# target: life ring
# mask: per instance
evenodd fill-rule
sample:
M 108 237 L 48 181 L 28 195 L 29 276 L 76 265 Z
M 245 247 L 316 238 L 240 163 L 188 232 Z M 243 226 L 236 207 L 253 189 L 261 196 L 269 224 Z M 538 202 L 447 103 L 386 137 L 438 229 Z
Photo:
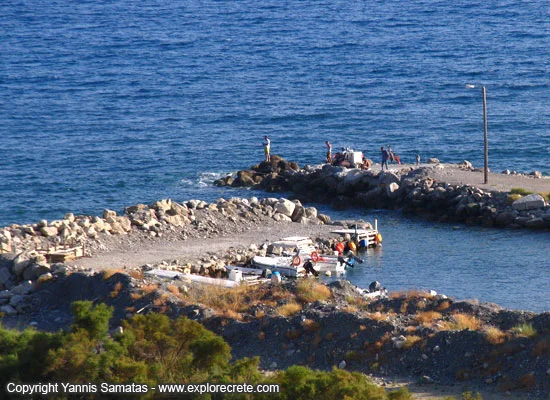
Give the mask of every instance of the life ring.
M 377 244 L 381 243 L 383 239 L 381 234 L 379 233 L 378 232 L 375 236 L 375 241 Z
M 319 260 L 319 255 L 317 251 L 313 251 L 311 254 L 311 260 L 314 262 L 318 262 Z
M 301 264 L 302 262 L 302 260 L 300 256 L 297 255 L 292 258 L 292 264 L 293 266 L 297 266 Z

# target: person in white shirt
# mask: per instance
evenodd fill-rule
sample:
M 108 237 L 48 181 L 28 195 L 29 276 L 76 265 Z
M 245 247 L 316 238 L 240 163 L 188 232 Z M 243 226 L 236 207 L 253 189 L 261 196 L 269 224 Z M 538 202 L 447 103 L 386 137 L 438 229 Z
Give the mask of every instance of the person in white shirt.
M 265 158 L 265 162 L 270 162 L 270 140 L 267 135 L 263 137 L 265 140 L 263 144 L 264 148 Z

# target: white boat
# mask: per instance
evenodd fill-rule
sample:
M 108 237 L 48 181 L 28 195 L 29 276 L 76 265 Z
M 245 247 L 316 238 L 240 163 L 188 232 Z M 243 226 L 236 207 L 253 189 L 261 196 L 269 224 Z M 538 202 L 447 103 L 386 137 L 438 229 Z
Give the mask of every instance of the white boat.
M 351 254 L 345 257 L 334 255 L 320 255 L 315 248 L 312 239 L 305 237 L 289 237 L 268 245 L 267 256 L 255 256 L 252 260 L 252 266 L 259 269 L 265 270 L 278 271 L 283 275 L 289 277 L 298 277 L 306 275 L 304 263 L 311 261 L 316 272 L 321 274 L 337 276 L 344 274 L 346 267 L 353 267 L 356 261 L 362 262 L 362 260 Z
M 273 272 L 278 271 L 282 275 L 289 277 L 295 277 L 293 278 L 304 276 L 305 272 L 303 266 L 303 262 L 297 265 L 293 265 L 293 256 L 255 256 L 252 260 L 252 266 L 262 270 L 268 269 Z

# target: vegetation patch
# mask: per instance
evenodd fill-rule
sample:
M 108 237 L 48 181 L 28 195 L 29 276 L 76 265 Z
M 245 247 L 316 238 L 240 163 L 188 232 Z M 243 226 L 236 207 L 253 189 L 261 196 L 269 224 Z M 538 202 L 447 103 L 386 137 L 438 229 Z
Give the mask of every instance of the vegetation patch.
M 537 331 L 536 330 L 533 326 L 532 324 L 525 323 L 520 325 L 519 325 L 512 328 L 511 331 L 515 336 L 520 337 L 525 337 L 529 338 L 533 337 L 537 335 Z
M 279 306 L 276 310 L 276 313 L 281 316 L 286 317 L 288 317 L 294 315 L 299 312 L 302 308 L 300 304 L 293 302 Z
M 439 312 L 435 311 L 423 311 L 417 313 L 414 318 L 415 322 L 420 325 L 428 326 L 432 325 L 435 321 L 441 319 L 443 315 Z
M 402 348 L 407 350 L 408 349 L 412 348 L 414 345 L 422 341 L 422 338 L 419 336 L 415 335 L 405 336 L 406 339 L 403 344 L 403 346 Z
M 498 328 L 493 326 L 488 326 L 484 327 L 483 332 L 487 341 L 491 344 L 496 345 L 504 343 L 507 338 L 507 337 L 506 333 L 502 331 Z
M 480 329 L 482 325 L 482 322 L 474 316 L 460 313 L 457 313 L 452 315 L 450 320 L 440 323 L 440 330 L 471 330 L 475 331 Z
M 510 190 L 510 194 L 514 195 L 514 194 L 522 196 L 526 196 L 527 195 L 535 193 L 532 191 L 527 190 L 523 188 L 521 188 L 515 187 L 517 188 L 513 188 Z
M 315 280 L 309 279 L 304 279 L 296 284 L 296 293 L 297 297 L 301 302 L 305 303 L 309 303 L 317 301 L 323 301 L 329 299 L 331 296 L 331 292 L 329 288 L 325 285 Z

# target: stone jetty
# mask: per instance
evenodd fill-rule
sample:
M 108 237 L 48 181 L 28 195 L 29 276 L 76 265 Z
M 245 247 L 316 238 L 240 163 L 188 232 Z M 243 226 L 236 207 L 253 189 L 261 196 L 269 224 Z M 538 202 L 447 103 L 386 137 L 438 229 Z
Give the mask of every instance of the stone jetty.
M 221 186 L 230 185 L 236 187 L 246 186 L 271 192 L 292 192 L 294 197 L 304 202 L 326 203 L 337 209 L 354 207 L 390 209 L 401 209 L 406 213 L 426 215 L 442 221 L 455 221 L 487 226 L 538 229 L 550 229 L 550 209 L 548 201 L 548 191 L 550 191 L 550 179 L 542 178 L 541 173 L 534 173 L 529 176 L 516 174 L 514 178 L 520 189 L 523 182 L 528 182 L 532 187 L 534 182 L 547 191 L 540 193 L 530 193 L 526 190 L 496 190 L 466 183 L 450 183 L 441 179 L 446 170 L 459 170 L 467 177 L 476 170 L 466 161 L 458 165 L 441 164 L 437 159 L 430 160 L 434 163 L 421 166 L 398 166 L 387 172 L 372 168 L 365 170 L 328 165 L 298 167 L 296 163 L 290 163 L 279 157 L 273 156 L 270 164 L 264 162 L 247 170 L 239 171 L 235 177 L 231 176 L 217 180 L 215 184 Z M 498 175 L 510 174 L 506 172 Z

